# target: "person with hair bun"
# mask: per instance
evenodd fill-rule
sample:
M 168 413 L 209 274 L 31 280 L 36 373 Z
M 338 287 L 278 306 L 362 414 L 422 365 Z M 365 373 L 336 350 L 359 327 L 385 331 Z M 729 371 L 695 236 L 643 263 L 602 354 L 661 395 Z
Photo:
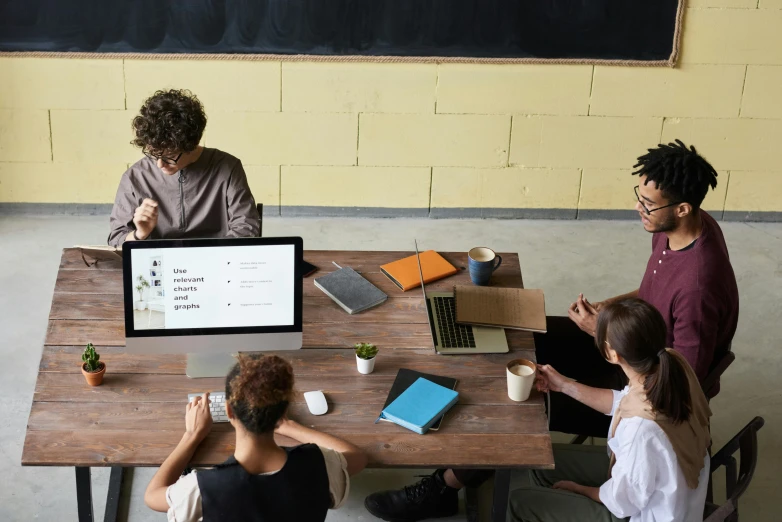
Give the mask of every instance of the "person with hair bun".
M 635 297 L 606 304 L 599 314 L 596 329 L 596 345 L 601 355 L 609 362 L 621 368 L 630 383 L 621 391 L 589 387 L 563 376 L 550 366 L 540 364 L 536 384 L 539 390 L 563 393 L 603 414 L 612 416 L 607 448 L 566 444 L 554 446 L 555 469 L 529 471 L 529 484 L 511 492 L 509 514 L 513 520 L 522 522 L 567 521 L 702 522 L 709 477 L 710 410 L 695 373 L 683 356 L 666 346 L 666 324 L 660 312 L 653 306 Z
M 305 427 L 286 417 L 288 406 L 293 396 L 294 377 L 291 364 L 276 355 L 240 355 L 238 361 L 226 378 L 226 409 L 229 420 L 236 433 L 236 446 L 232 457 L 216 467 L 180 476 L 199 445 L 211 430 L 212 422 L 206 394 L 187 405 L 185 434 L 176 449 L 166 460 L 152 479 L 145 492 L 145 503 L 153 510 L 167 512 L 169 522 L 231 521 L 266 522 L 324 522 L 328 510 L 340 508 L 349 494 L 349 477 L 361 471 L 368 463 L 365 454 L 357 447 L 336 437 Z M 274 438 L 275 433 L 300 442 L 298 446 L 287 448 L 279 446 Z
M 170 89 L 156 92 L 146 100 L 132 122 L 134 137 L 131 144 L 141 149 L 145 157 L 133 164 L 123 175 L 120 181 L 110 219 L 109 245 L 119 247 L 127 240 L 185 238 L 257 237 L 260 230 L 260 218 L 241 161 L 230 154 L 200 145 L 207 121 L 203 105 L 195 95 L 187 90 Z

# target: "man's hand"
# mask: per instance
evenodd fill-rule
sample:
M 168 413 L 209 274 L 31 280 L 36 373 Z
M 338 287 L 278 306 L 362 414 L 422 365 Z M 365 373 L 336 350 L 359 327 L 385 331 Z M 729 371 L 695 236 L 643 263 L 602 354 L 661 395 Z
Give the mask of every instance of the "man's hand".
M 186 433 L 192 436 L 199 442 L 204 439 L 212 428 L 212 419 L 209 407 L 209 393 L 204 393 L 201 397 L 197 397 L 191 402 L 187 403 L 186 418 Z
M 535 384 L 538 391 L 543 392 L 551 391 L 558 392 L 562 392 L 563 386 L 570 382 L 574 382 L 573 380 L 563 376 L 552 367 L 549 365 L 537 365 L 537 374 L 535 380 Z
M 135 211 L 133 221 L 136 231 L 136 237 L 139 239 L 146 239 L 156 227 L 158 218 L 158 203 L 150 198 L 145 198 L 142 203 Z
M 568 315 L 579 327 L 584 332 L 594 337 L 596 333 L 598 310 L 583 297 L 583 294 L 579 294 L 577 301 L 570 306 L 568 310 Z

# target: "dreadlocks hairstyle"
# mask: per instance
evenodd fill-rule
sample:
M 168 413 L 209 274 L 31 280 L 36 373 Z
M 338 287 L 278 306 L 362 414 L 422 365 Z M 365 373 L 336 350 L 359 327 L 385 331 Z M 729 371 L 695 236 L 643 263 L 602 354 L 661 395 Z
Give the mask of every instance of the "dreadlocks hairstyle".
M 648 149 L 648 153 L 638 158 L 638 163 L 633 167 L 637 169 L 632 175 L 646 176 L 645 185 L 652 180 L 671 202 L 686 202 L 690 204 L 697 210 L 703 201 L 710 186 L 713 190 L 717 184 L 717 172 L 703 157 L 699 155 L 694 146 L 687 147 L 683 142 L 677 139 L 675 143 L 661 144 L 656 148 Z

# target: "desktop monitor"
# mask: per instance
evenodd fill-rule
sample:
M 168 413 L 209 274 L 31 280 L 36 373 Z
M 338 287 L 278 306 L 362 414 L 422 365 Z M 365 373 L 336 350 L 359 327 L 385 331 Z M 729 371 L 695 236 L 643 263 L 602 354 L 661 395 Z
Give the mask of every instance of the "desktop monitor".
M 233 353 L 272 350 L 294 350 L 302 347 L 302 272 L 303 241 L 299 237 L 275 238 L 187 239 L 139 241 L 126 242 L 123 246 L 123 277 L 126 347 L 127 353 L 188 353 L 187 374 L 192 377 L 224 376 L 234 363 Z

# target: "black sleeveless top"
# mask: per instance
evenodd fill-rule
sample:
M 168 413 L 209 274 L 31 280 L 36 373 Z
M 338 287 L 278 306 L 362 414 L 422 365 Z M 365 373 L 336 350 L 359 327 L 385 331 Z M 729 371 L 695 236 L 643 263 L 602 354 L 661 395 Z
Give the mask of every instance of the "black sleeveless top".
M 203 522 L 323 522 L 331 505 L 328 476 L 324 458 L 319 446 L 312 444 L 305 444 L 292 448 L 286 448 L 288 458 L 282 469 L 271 475 L 254 475 L 249 473 L 232 457 L 214 468 L 198 472 L 197 476 L 202 502 Z

